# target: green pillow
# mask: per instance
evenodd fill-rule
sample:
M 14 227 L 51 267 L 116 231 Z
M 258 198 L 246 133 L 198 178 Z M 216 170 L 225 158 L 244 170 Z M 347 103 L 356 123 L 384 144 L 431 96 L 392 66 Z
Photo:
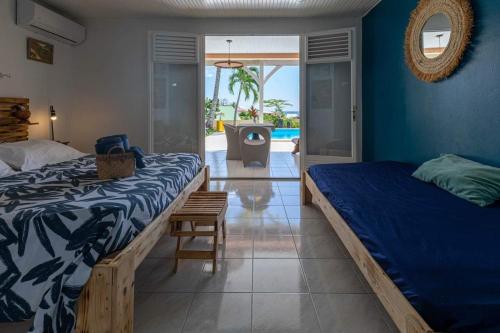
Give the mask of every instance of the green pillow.
M 469 201 L 483 207 L 487 206 L 500 199 L 500 168 L 488 166 L 451 154 L 446 154 L 434 159 L 430 160 L 421 165 L 413 174 L 414 177 L 426 182 L 431 182 L 435 184 L 439 187 L 461 198 Z

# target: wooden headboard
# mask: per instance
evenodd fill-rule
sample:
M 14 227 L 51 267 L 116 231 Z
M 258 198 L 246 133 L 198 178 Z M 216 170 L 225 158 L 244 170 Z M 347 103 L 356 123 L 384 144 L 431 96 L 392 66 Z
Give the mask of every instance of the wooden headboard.
M 0 97 L 0 143 L 22 141 L 28 139 L 28 126 L 34 124 L 29 121 L 30 114 L 29 107 L 29 99 L 25 98 L 20 98 Z

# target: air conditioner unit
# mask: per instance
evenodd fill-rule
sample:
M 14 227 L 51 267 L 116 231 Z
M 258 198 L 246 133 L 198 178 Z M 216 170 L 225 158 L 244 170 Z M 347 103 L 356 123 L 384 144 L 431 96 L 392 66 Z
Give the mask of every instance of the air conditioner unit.
M 68 44 L 75 45 L 81 44 L 85 39 L 86 32 L 85 27 L 57 13 L 30 0 L 17 0 L 17 24 L 25 28 L 42 34 Z

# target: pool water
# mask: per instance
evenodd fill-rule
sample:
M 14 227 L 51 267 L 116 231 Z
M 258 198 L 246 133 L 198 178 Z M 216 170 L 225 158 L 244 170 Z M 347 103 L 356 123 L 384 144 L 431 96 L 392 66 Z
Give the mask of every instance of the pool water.
M 300 136 L 300 129 L 298 128 L 278 128 L 274 130 L 273 129 L 271 139 L 274 140 L 290 140 L 294 138 L 299 138 Z

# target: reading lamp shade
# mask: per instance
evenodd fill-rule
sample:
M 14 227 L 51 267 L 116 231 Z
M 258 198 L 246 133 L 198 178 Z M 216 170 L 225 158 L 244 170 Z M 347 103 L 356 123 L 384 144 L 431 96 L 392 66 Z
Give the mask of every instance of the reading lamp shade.
M 50 118 L 52 121 L 57 120 L 57 116 L 55 110 L 53 106 L 50 106 Z
M 50 120 L 51 140 L 55 141 L 54 130 L 54 121 L 57 120 L 57 116 L 54 108 L 51 104 L 50 109 Z

